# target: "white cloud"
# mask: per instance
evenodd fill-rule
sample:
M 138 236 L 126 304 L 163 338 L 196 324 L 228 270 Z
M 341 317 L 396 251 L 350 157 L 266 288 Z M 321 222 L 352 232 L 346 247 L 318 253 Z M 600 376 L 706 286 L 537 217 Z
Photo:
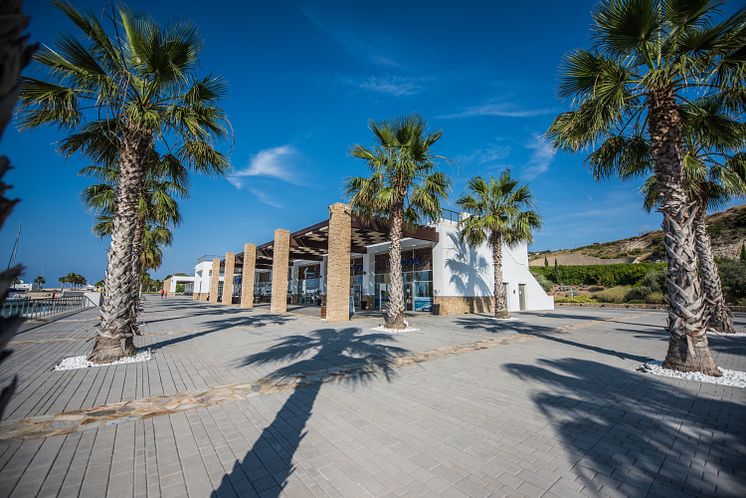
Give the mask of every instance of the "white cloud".
M 516 106 L 514 104 L 501 102 L 502 103 L 490 103 L 478 106 L 473 106 L 460 111 L 439 116 L 440 118 L 451 119 L 463 118 L 481 116 L 524 118 L 546 115 L 555 112 L 552 108 L 545 108 L 523 109 Z
M 233 171 L 226 179 L 237 188 L 243 187 L 246 177 L 255 177 L 260 176 L 277 178 L 290 183 L 298 183 L 298 178 L 289 165 L 295 160 L 297 160 L 298 154 L 295 148 L 290 145 L 281 146 L 262 150 L 250 158 L 249 164 L 246 168 Z
M 384 76 L 342 76 L 338 78 L 342 84 L 350 86 L 361 90 L 384 94 L 398 97 L 412 95 L 419 93 L 424 89 L 426 83 L 433 80 L 433 78 L 427 77 Z
M 511 151 L 511 147 L 506 145 L 491 145 L 486 147 L 477 149 L 474 150 L 465 155 L 456 157 L 456 162 L 464 164 L 472 164 L 480 166 L 507 158 Z
M 249 190 L 256 198 L 259 202 L 268 206 L 275 208 L 281 208 L 284 206 L 272 198 L 265 192 L 261 190 L 250 188 Z
M 557 152 L 550 143 L 541 135 L 535 135 L 535 141 L 528 144 L 527 147 L 533 151 L 526 166 L 523 168 L 522 177 L 527 180 L 532 180 L 548 170 Z
M 363 39 L 351 29 L 341 26 L 332 26 L 323 19 L 314 9 L 305 4 L 300 10 L 313 25 L 340 45 L 352 55 L 356 57 L 363 57 L 371 64 L 379 66 L 392 67 L 400 68 L 403 65 L 392 58 L 382 53 L 379 47 Z

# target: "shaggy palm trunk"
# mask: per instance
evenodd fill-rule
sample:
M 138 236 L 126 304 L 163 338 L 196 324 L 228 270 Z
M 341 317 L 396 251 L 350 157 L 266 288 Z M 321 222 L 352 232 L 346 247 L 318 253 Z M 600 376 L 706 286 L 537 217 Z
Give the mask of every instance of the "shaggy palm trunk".
M 388 290 L 389 294 L 389 299 L 385 315 L 385 327 L 395 329 L 404 329 L 408 326 L 404 312 L 403 278 L 401 264 L 401 241 L 403 225 L 403 207 L 399 205 L 392 214 L 392 218 L 390 232 L 390 246 L 389 250 L 390 278 Z
M 503 282 L 502 267 L 502 237 L 496 234 L 491 237 L 490 245 L 492 246 L 493 256 L 494 285 L 493 294 L 493 304 L 494 316 L 497 318 L 508 318 L 509 316 Z
M 649 106 L 649 131 L 651 142 L 650 150 L 654 165 L 656 178 L 660 186 L 663 221 L 664 244 L 667 256 L 668 316 L 669 345 L 664 367 L 682 371 L 696 371 L 711 375 L 721 375 L 709 351 L 706 333 L 707 326 L 697 267 L 694 227 L 694 207 L 686 195 L 681 136 L 681 123 L 672 88 L 664 88 L 652 93 Z
M 101 311 L 101 322 L 98 336 L 89 358 L 92 362 L 103 363 L 114 361 L 124 356 L 121 340 L 132 335 L 132 250 L 138 216 L 138 201 L 144 178 L 144 167 L 146 155 L 151 143 L 151 135 L 139 130 L 127 130 L 124 137 L 120 160 L 120 172 L 118 181 L 116 211 L 114 216 L 104 289 L 105 297 Z
M 710 238 L 707 231 L 706 208 L 700 206 L 697 210 L 695 218 L 696 249 L 699 260 L 703 286 L 705 293 L 707 322 L 710 328 L 720 332 L 735 333 L 732 315 L 726 304 L 722 290 L 722 286 L 717 266 L 714 259 Z
M 138 215 L 132 244 L 131 279 L 131 323 L 132 333 L 124 338 L 124 347 L 125 353 L 129 355 L 135 353 L 136 349 L 134 345 L 134 335 L 140 335 L 137 319 L 140 302 L 139 303 L 140 295 L 140 259 L 142 251 L 142 240 L 145 224 L 145 220 L 142 215 Z

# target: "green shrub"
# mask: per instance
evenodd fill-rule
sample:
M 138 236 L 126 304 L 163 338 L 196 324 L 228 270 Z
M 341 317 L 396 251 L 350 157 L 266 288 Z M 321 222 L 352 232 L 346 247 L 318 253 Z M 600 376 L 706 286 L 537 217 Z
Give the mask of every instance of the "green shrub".
M 638 301 L 642 302 L 654 291 L 649 287 L 640 285 L 634 287 L 627 293 L 626 298 L 629 301 Z
M 647 295 L 644 301 L 648 304 L 666 304 L 667 301 L 665 295 L 661 292 L 654 291 Z
M 593 297 L 600 302 L 620 304 L 626 302 L 628 293 L 630 292 L 631 288 L 630 286 L 616 286 L 593 294 Z
M 639 263 L 634 264 L 588 265 L 560 266 L 552 268 L 534 267 L 533 271 L 537 274 L 542 274 L 553 282 L 565 285 L 602 285 L 606 287 L 610 287 L 622 285 L 629 286 L 637 285 L 648 273 L 660 271 L 666 267 L 664 263 Z
M 547 292 L 551 290 L 554 284 L 544 275 L 540 273 L 535 273 L 534 276 L 542 288 Z
M 580 304 L 586 304 L 597 303 L 598 301 L 591 296 L 587 295 L 576 295 L 578 296 L 555 297 L 555 303 Z
M 724 294 L 728 303 L 736 303 L 741 299 L 746 298 L 746 264 L 736 260 L 720 260 L 717 262 Z
M 653 292 L 661 292 L 665 291 L 667 287 L 666 282 L 666 275 L 667 271 L 665 267 L 659 269 L 650 271 L 644 275 L 637 285 L 647 287 Z

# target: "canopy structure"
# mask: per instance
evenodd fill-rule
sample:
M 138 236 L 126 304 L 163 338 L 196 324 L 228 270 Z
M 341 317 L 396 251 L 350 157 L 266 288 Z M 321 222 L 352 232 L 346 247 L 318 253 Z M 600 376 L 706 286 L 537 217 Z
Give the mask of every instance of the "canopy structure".
M 329 234 L 329 219 L 290 233 L 289 262 L 301 260 L 308 261 L 322 261 L 324 256 L 328 254 Z M 351 221 L 350 254 L 364 254 L 367 247 L 389 241 L 389 225 L 383 220 L 364 220 L 353 215 Z M 438 234 L 434 227 L 417 225 L 413 227 L 406 227 L 403 232 L 403 238 L 409 238 L 432 242 L 438 242 Z M 273 264 L 274 240 L 256 246 L 256 269 L 271 269 Z M 243 249 L 235 252 L 235 269 L 243 267 Z M 224 257 L 221 261 L 221 272 L 225 267 Z

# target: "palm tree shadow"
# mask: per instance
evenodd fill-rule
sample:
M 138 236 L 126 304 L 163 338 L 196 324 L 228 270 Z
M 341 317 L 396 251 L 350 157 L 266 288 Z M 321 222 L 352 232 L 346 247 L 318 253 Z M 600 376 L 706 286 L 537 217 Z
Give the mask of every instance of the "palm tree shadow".
M 737 401 L 722 400 L 699 396 L 648 374 L 642 374 L 597 362 L 572 358 L 539 360 L 539 365 L 508 363 L 503 368 L 521 380 L 532 383 L 533 401 L 551 424 L 560 438 L 580 483 L 585 486 L 584 492 L 594 495 L 607 494 L 598 487 L 604 485 L 613 494 L 644 496 L 705 496 L 710 495 L 733 496 L 742 495 L 744 481 L 742 455 L 746 448 L 746 433 L 743 422 L 746 418 L 746 407 Z
M 328 329 L 315 330 L 308 335 L 294 335 L 283 338 L 266 350 L 246 357 L 241 362 L 241 366 L 260 365 L 290 361 L 294 362 L 281 367 L 264 377 L 265 382 L 295 382 L 296 387 L 276 415 L 273 421 L 266 427 L 242 460 L 236 460 L 230 473 L 224 476 L 215 496 L 236 493 L 240 495 L 250 489 L 264 497 L 278 497 L 294 471 L 293 457 L 306 433 L 306 427 L 323 382 L 333 376 L 337 381 L 357 387 L 363 386 L 380 376 L 390 382 L 395 375 L 394 365 L 397 358 L 408 353 L 406 349 L 390 344 L 396 340 L 391 334 L 367 333 L 358 328 L 347 328 L 342 330 Z
M 484 279 L 484 275 L 489 274 L 490 266 L 486 258 L 480 255 L 476 247 L 470 246 L 460 240 L 456 233 L 448 233 L 455 249 L 454 255 L 446 260 L 445 264 L 451 274 L 450 282 L 458 291 L 458 295 L 467 296 L 491 296 L 493 291 Z M 472 314 L 488 311 L 484 309 L 471 309 Z

